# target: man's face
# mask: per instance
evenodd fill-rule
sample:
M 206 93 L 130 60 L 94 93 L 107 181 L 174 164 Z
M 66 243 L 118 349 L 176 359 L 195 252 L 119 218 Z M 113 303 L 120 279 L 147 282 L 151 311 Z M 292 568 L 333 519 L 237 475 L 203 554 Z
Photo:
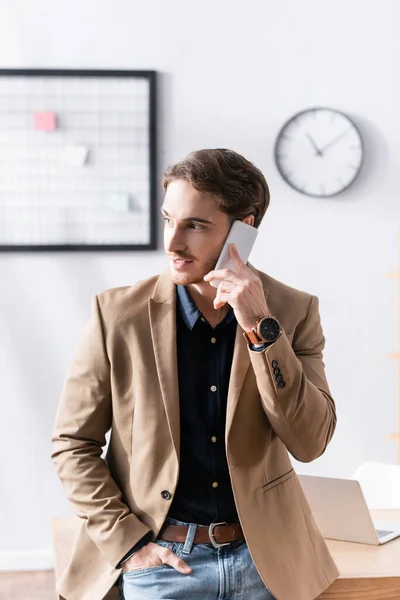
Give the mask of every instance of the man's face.
M 214 268 L 230 228 L 230 220 L 227 214 L 217 209 L 215 201 L 198 191 L 185 181 L 176 180 L 168 185 L 162 209 L 163 216 L 165 221 L 164 238 L 164 245 L 169 261 L 173 281 L 177 284 L 187 285 L 204 282 L 202 277 Z

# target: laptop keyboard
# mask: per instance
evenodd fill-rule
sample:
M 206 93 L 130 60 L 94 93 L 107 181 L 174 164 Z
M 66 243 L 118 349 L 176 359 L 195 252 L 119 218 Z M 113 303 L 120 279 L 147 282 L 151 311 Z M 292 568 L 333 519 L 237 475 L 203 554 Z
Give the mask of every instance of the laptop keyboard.
M 378 536 L 378 538 L 381 538 L 393 533 L 393 531 L 379 530 L 377 528 L 376 532 Z

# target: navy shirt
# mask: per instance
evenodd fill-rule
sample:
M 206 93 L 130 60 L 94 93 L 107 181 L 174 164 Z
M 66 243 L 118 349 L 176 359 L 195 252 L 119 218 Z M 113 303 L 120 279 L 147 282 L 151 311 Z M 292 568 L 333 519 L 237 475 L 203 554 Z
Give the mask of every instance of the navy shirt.
M 194 303 L 185 287 L 177 285 L 177 314 L 176 318 L 181 440 L 180 453 L 180 473 L 177 487 L 168 516 L 178 520 L 205 525 L 221 521 L 233 522 L 238 520 L 228 469 L 225 447 L 225 432 L 227 397 L 237 324 L 232 307 L 221 323 L 213 329 Z

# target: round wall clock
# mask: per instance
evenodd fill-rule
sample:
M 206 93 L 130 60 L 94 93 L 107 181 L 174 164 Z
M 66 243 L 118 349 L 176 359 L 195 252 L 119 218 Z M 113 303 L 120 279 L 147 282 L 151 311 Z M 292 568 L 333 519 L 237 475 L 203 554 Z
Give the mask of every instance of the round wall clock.
M 339 194 L 350 186 L 359 174 L 363 161 L 363 143 L 359 130 L 349 117 L 343 113 L 327 108 L 314 108 L 297 113 L 283 126 L 278 135 L 275 146 L 275 159 L 278 170 L 285 181 L 294 189 L 304 194 L 317 197 L 329 197 Z

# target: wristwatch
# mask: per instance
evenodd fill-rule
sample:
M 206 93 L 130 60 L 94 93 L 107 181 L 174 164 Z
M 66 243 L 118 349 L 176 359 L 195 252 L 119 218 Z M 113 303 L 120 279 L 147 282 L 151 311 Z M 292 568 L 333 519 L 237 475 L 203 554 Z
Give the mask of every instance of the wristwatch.
M 265 343 L 272 344 L 277 340 L 281 333 L 281 327 L 278 321 L 275 317 L 268 316 L 266 317 L 262 317 L 257 320 L 255 326 L 251 331 L 243 332 L 243 334 L 248 343 L 253 344 L 261 344 Z

